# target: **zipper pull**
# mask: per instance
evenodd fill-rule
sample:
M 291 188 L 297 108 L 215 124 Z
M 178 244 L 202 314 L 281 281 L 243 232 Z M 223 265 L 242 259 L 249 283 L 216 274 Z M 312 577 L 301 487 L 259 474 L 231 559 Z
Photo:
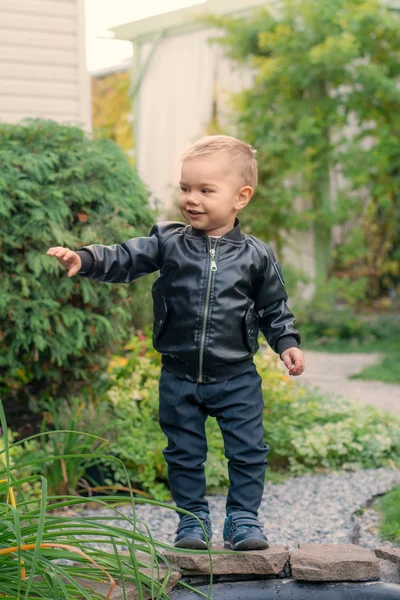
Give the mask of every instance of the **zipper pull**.
M 212 272 L 216 272 L 217 270 L 217 266 L 215 258 L 216 253 L 215 248 L 211 248 L 210 250 L 211 260 L 211 270 Z

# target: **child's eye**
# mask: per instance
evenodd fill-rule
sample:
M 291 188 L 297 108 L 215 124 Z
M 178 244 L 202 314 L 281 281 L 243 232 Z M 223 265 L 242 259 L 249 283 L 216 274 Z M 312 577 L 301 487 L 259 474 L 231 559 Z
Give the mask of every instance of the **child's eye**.
M 201 190 L 203 194 L 212 193 L 212 190 L 211 190 L 207 188 L 204 188 Z
M 180 188 L 182 192 L 186 193 L 188 192 L 188 188 L 187 187 L 181 186 Z

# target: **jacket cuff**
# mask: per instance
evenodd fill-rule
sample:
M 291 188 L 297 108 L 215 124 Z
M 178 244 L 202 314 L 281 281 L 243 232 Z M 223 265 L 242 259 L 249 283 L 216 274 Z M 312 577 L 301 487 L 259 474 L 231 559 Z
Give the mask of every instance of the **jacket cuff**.
M 295 336 L 288 335 L 281 337 L 276 343 L 276 349 L 277 353 L 281 356 L 282 353 L 289 348 L 294 347 L 299 347 L 299 344 L 297 339 Z
M 87 274 L 93 269 L 94 265 L 94 259 L 92 255 L 89 251 L 85 250 L 78 250 L 77 253 L 81 259 L 81 263 L 82 263 L 80 271 L 77 273 L 83 275 Z

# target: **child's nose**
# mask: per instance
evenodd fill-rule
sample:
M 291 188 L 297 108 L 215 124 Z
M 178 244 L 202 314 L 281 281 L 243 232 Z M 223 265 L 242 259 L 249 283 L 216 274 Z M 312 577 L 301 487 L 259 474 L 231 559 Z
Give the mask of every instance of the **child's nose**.
M 188 200 L 189 204 L 198 205 L 199 203 L 199 201 L 195 192 L 191 191 L 188 196 Z

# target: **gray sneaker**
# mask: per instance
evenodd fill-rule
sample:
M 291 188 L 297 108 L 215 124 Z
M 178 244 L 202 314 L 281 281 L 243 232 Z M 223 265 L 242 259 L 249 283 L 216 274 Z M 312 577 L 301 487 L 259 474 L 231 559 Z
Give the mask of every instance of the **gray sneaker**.
M 236 551 L 261 550 L 269 548 L 268 540 L 263 531 L 263 525 L 259 522 L 254 514 L 243 511 L 235 511 L 226 517 L 223 534 L 224 542 L 224 546 Z
M 184 515 L 181 519 L 176 534 L 174 546 L 179 548 L 194 549 L 207 549 L 207 540 L 211 543 L 212 533 L 212 524 L 208 513 L 204 512 L 197 513 L 193 513 L 201 520 L 206 532 L 206 537 L 197 519 L 191 515 Z

